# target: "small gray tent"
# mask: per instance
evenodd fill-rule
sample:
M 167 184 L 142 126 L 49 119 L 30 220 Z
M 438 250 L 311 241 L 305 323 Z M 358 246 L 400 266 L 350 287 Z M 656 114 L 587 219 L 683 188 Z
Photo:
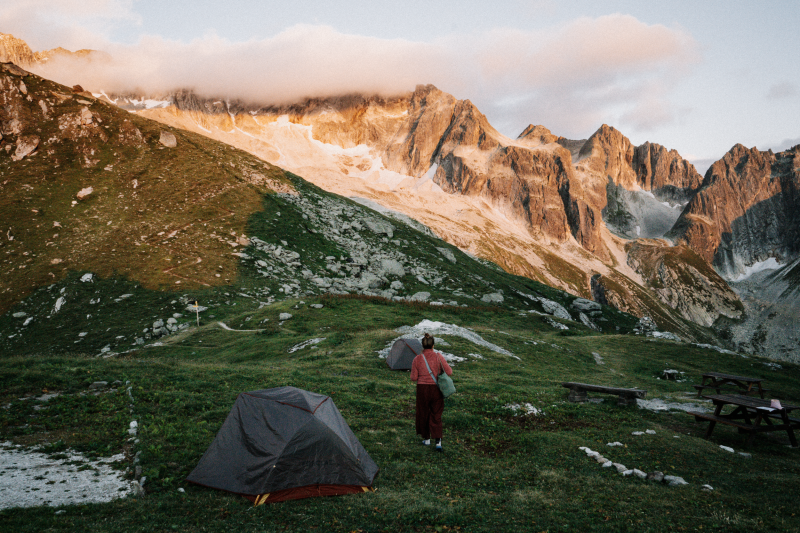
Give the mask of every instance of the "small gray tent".
M 196 484 L 239 494 L 253 501 L 255 505 L 301 498 L 373 491 L 372 483 L 379 470 L 353 433 L 330 397 L 291 387 L 280 387 L 239 394 L 233 407 L 214 440 L 186 480 Z
M 410 370 L 412 366 L 412 362 L 416 355 L 422 353 L 423 349 L 420 341 L 414 338 L 402 338 L 395 341 L 391 348 L 390 352 L 385 361 L 391 370 Z

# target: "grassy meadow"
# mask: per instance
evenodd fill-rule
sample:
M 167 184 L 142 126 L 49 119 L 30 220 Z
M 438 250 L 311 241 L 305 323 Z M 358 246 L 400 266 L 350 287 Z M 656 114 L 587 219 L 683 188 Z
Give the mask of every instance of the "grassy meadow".
M 69 448 L 102 458 L 125 450 L 129 460 L 118 465 L 132 480 L 132 456 L 139 451 L 147 495 L 96 505 L 53 507 L 0 510 L 1 531 L 342 531 L 768 531 L 800 531 L 796 496 L 800 490 L 800 450 L 789 448 L 786 434 L 758 435 L 749 450 L 733 427 L 718 425 L 710 442 L 702 439 L 706 427 L 682 411 L 658 412 L 616 405 L 616 396 L 589 394 L 601 403 L 572 404 L 560 381 L 576 381 L 647 389 L 649 398 L 685 401 L 706 369 L 762 377 L 773 396 L 789 402 L 800 402 L 800 368 L 788 364 L 773 370 L 763 359 L 724 354 L 694 346 L 627 335 L 602 335 L 576 326 L 559 332 L 538 315 L 494 308 L 433 306 L 365 297 L 321 296 L 258 307 L 257 302 L 243 298 L 223 316 L 230 327 L 246 331 L 225 331 L 206 311 L 199 325 L 162 339 L 162 344 L 106 358 L 90 354 L 0 355 L 0 440 L 42 448 L 55 455 Z M 239 392 L 289 385 L 329 395 L 380 469 L 374 493 L 292 501 L 255 507 L 239 496 L 191 485 L 184 481 L 216 434 Z M 414 430 L 414 387 L 407 372 L 391 372 L 376 353 L 399 335 L 394 328 L 417 325 L 423 318 L 466 327 L 519 358 L 502 355 L 457 336 L 442 336 L 449 345 L 436 348 L 468 359 L 454 365 L 457 394 L 447 401 L 444 416 L 444 455 L 421 446 Z M 630 468 L 682 476 L 690 485 L 678 487 L 623 476 L 587 457 L 578 447 L 587 446 Z M 135 402 L 132 414 L 124 384 L 102 395 L 80 395 L 93 381 L 129 382 Z M 657 379 L 668 367 L 685 373 L 683 383 Z M 523 415 L 506 406 L 528 402 L 543 412 Z M 139 421 L 139 444 L 129 442 L 128 421 Z M 300 342 L 323 337 L 317 347 L 288 352 Z M 62 393 L 46 402 L 19 398 L 42 395 L 43 391 Z M 720 444 L 751 454 L 751 458 L 721 450 Z M 280 312 L 292 313 L 292 319 L 279 324 Z M 591 352 L 599 353 L 605 364 L 598 364 Z M 607 447 L 613 441 L 623 442 L 624 447 Z M 656 434 L 631 435 L 649 429 Z

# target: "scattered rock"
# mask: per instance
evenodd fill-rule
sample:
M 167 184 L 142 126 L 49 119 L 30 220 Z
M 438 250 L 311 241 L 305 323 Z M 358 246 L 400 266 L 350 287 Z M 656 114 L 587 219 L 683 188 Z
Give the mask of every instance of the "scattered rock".
M 93 274 L 91 273 L 86 273 L 88 274 L 84 274 L 80 279 L 81 282 L 91 282 L 93 279 Z
M 664 480 L 664 476 L 663 472 L 658 471 L 654 471 L 647 474 L 646 479 L 648 480 L 652 480 L 660 483 Z
M 572 318 L 568 311 L 561 305 L 554 301 L 543 298 L 539 298 L 538 300 L 545 312 L 559 318 L 566 320 L 571 320 Z
M 431 294 L 428 292 L 421 291 L 416 293 L 409 298 L 409 300 L 414 301 L 419 301 L 424 302 L 428 300 L 430 298 Z
M 390 287 L 392 289 L 396 291 L 402 290 L 404 286 L 403 287 L 403 283 L 398 280 L 396 280 L 391 282 Z
M 714 490 L 712 486 L 708 484 L 705 484 L 701 486 L 703 491 L 709 492 Z
M 554 320 L 548 316 L 546 316 L 545 319 L 551 327 L 561 330 L 569 330 L 569 327 L 564 324 L 561 323 Z
M 316 309 L 321 309 L 325 306 L 322 304 L 311 304 L 310 307 Z
M 599 303 L 585 299 L 581 298 L 577 298 L 572 302 L 571 306 L 579 312 L 584 312 L 599 311 L 603 308 Z
M 718 446 L 723 450 L 732 453 L 734 453 L 735 450 L 734 449 L 727 446 L 722 445 Z
M 92 124 L 94 116 L 91 111 L 87 107 L 83 107 L 80 112 L 78 121 L 82 125 L 87 126 Z
M 453 253 L 450 249 L 441 247 L 437 247 L 437 249 L 446 259 L 452 263 L 456 263 L 456 259 L 454 254 Z
M 29 73 L 16 65 L 16 64 L 9 62 L 7 63 L 2 63 L 2 69 L 11 74 L 17 76 L 21 76 L 23 77 L 28 75 Z
M 653 319 L 647 316 L 642 316 L 636 326 L 634 327 L 633 332 L 638 335 L 647 335 L 651 334 L 656 331 L 657 331 L 657 327 Z
M 648 430 L 645 431 L 646 434 L 650 434 L 652 435 L 656 434 L 656 431 L 648 429 Z
M 279 320 L 282 321 L 288 320 L 292 318 L 293 315 L 289 313 L 280 313 L 279 316 Z
M 600 331 L 600 329 L 587 315 L 582 312 L 581 311 L 578 315 L 580 322 L 589 328 L 596 331 Z
M 15 152 L 10 158 L 14 161 L 19 161 L 34 151 L 38 147 L 40 140 L 38 136 L 34 135 L 20 135 L 17 140 L 17 145 Z
M 405 276 L 405 270 L 402 264 L 398 261 L 390 259 L 382 259 L 380 263 L 381 263 L 381 275 L 386 276 L 392 276 L 401 277 Z
M 89 387 L 89 389 L 101 389 L 107 387 L 108 383 L 107 381 L 96 381 L 98 382 L 93 382 Z
M 393 225 L 387 222 L 380 220 L 369 218 L 364 220 L 367 227 L 372 231 L 377 234 L 384 234 L 391 238 L 393 237 L 394 227 Z
M 145 492 L 143 488 L 138 481 L 133 481 L 131 484 L 131 488 L 134 496 L 138 497 L 139 496 L 144 496 Z
M 610 442 L 612 443 L 607 443 L 607 446 L 612 447 L 624 446 L 623 445 L 621 442 Z
M 160 134 L 159 142 L 166 147 L 171 148 L 175 148 L 177 145 L 177 140 L 174 134 L 168 132 L 162 131 Z
M 82 200 L 87 197 L 93 193 L 93 188 L 91 187 L 81 189 L 76 195 L 77 200 Z
M 501 303 L 505 300 L 501 293 L 497 292 L 498 293 L 492 293 L 484 295 L 480 300 L 486 303 Z
M 667 475 L 663 477 L 663 482 L 667 483 L 671 487 L 675 486 L 688 485 L 688 483 L 681 477 Z
M 19 318 L 26 317 L 28 313 L 24 312 L 17 312 L 12 315 L 15 318 Z
M 620 473 L 622 473 L 628 470 L 625 466 L 619 463 L 612 463 L 613 467 Z
M 594 357 L 596 364 L 600 365 L 604 365 L 605 364 L 602 357 L 599 353 L 595 352 L 592 352 L 592 356 Z
M 637 469 L 633 469 L 632 474 L 633 472 L 633 475 L 641 479 L 645 479 L 647 476 L 647 474 L 646 473 L 642 471 Z

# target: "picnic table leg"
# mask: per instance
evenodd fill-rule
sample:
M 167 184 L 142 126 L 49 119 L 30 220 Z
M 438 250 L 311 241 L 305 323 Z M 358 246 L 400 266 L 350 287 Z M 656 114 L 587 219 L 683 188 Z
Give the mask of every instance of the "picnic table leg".
M 753 424 L 757 427 L 761 424 L 762 420 L 766 422 L 771 425 L 771 423 L 768 417 L 764 417 L 764 413 L 760 412 L 759 411 Z M 750 431 L 746 440 L 746 447 L 751 447 L 753 439 L 755 435 L 755 431 Z
M 618 395 L 618 404 L 619 406 L 623 406 L 636 405 L 636 398 L 633 396 Z
M 709 439 L 713 432 L 713 430 L 716 424 L 716 421 L 711 420 L 704 439 Z M 720 416 L 721 411 L 723 407 L 723 403 L 717 403 L 716 406 L 714 416 Z
M 790 440 L 791 446 L 795 448 L 798 447 L 798 444 L 794 434 L 794 432 L 786 410 L 782 408 L 781 413 L 781 417 L 783 422 L 786 426 L 787 432 Z
M 577 388 L 571 388 L 567 399 L 571 402 L 577 402 L 579 403 L 586 402 L 588 398 L 587 395 L 587 391 L 583 389 Z

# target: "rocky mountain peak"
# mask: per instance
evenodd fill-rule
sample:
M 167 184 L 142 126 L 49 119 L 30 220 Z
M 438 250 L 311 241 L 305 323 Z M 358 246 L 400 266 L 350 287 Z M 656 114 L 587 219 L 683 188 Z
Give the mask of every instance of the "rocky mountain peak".
M 32 51 L 26 42 L 13 36 L 14 35 L 0 33 L 0 62 L 10 62 L 24 67 L 36 63 L 36 59 Z
M 632 166 L 634 148 L 629 139 L 613 127 L 603 124 L 587 141 L 579 151 L 580 166 L 593 173 L 605 177 L 616 185 L 621 186 L 629 190 L 636 187 L 636 175 Z
M 517 139 L 527 141 L 533 145 L 543 145 L 558 142 L 560 138 L 552 133 L 549 129 L 541 125 L 533 125 L 531 124 L 519 135 Z
M 700 186 L 703 180 L 693 164 L 683 159 L 676 150 L 669 150 L 658 144 L 647 142 L 635 148 L 632 163 L 633 168 L 637 176 L 637 182 L 642 189 L 651 191 L 660 199 L 674 200 L 680 203 L 685 202 Z
M 689 203 L 670 234 L 678 241 L 686 244 L 706 260 L 713 263 L 722 274 L 729 277 L 735 277 L 743 273 L 748 266 L 772 258 L 781 261 L 795 256 L 800 250 L 800 179 L 800 171 L 797 166 L 799 147 L 776 154 L 737 144 L 720 160 L 714 163 L 707 172 L 701 188 Z

